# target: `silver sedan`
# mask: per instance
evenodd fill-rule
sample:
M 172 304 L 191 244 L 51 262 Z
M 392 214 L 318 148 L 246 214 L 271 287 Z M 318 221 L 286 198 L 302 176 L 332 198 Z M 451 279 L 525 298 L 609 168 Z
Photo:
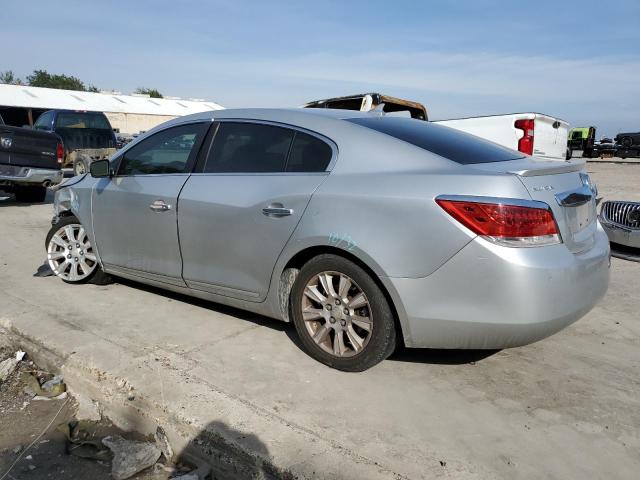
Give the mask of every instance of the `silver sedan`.
M 399 342 L 409 347 L 496 349 L 527 344 L 553 334 L 586 314 L 606 292 L 609 276 L 609 243 L 596 217 L 594 190 L 580 163 L 547 161 L 527 156 L 458 131 L 419 120 L 349 111 L 302 109 L 246 109 L 202 113 L 167 122 L 129 144 L 108 161 L 93 162 L 91 173 L 68 180 L 56 191 L 54 220 L 46 241 L 49 264 L 56 275 L 68 283 L 105 282 L 111 274 L 294 323 L 305 350 L 317 360 L 345 371 L 363 371 L 389 356 Z

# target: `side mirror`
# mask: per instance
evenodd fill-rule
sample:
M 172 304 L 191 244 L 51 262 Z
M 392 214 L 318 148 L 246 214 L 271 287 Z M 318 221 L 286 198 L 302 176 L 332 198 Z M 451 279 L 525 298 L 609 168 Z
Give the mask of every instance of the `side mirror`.
M 111 168 L 109 160 L 98 160 L 91 163 L 90 168 L 90 173 L 92 177 L 97 178 L 111 177 Z

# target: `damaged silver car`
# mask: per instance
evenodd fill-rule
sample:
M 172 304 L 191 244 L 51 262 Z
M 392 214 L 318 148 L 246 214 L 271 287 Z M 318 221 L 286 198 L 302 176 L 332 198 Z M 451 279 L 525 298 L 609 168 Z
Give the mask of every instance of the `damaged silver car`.
M 93 162 L 90 174 L 69 179 L 55 194 L 55 216 L 46 243 L 49 264 L 57 276 L 69 283 L 103 280 L 107 273 L 294 323 L 306 352 L 321 362 L 345 371 L 363 371 L 389 356 L 399 342 L 409 347 L 496 349 L 528 344 L 557 332 L 586 314 L 607 291 L 609 275 L 609 241 L 596 217 L 594 193 L 580 163 L 543 161 L 446 127 L 419 120 L 343 110 L 319 109 L 246 109 L 202 113 L 166 122 L 128 145 L 108 161 Z

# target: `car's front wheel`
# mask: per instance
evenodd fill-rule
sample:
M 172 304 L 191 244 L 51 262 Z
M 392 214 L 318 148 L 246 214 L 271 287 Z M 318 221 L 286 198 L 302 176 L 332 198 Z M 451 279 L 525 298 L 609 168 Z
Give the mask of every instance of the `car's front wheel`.
M 61 217 L 51 228 L 46 238 L 47 258 L 49 266 L 56 276 L 66 282 L 75 284 L 88 282 L 92 280 L 101 279 L 107 275 L 102 271 L 92 244 L 86 231 L 77 218 L 73 216 Z
M 396 334 L 393 314 L 383 292 L 367 272 L 353 262 L 336 255 L 326 254 L 313 258 L 302 267 L 291 291 L 290 304 L 293 320 L 302 344 L 307 352 L 315 359 L 334 368 L 345 371 L 363 371 L 386 359 L 393 351 L 396 344 Z

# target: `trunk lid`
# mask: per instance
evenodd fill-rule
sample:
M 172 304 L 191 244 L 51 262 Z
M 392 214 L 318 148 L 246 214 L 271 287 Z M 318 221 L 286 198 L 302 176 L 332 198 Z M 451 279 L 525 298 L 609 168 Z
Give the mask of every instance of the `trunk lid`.
M 0 128 L 0 137 L 1 141 L 0 150 L 0 163 L 8 165 L 52 169 L 60 169 L 61 165 L 57 162 L 56 150 L 59 139 L 56 135 L 52 133 L 2 125 Z
M 571 252 L 576 253 L 589 249 L 593 245 L 597 228 L 596 215 L 596 197 L 590 186 L 587 175 L 584 169 L 584 162 L 578 161 L 564 162 L 560 164 L 556 161 L 548 161 L 532 157 L 528 157 L 512 161 L 468 165 L 473 168 L 498 173 L 512 174 L 524 185 L 532 199 L 544 202 L 550 206 L 564 242 Z

